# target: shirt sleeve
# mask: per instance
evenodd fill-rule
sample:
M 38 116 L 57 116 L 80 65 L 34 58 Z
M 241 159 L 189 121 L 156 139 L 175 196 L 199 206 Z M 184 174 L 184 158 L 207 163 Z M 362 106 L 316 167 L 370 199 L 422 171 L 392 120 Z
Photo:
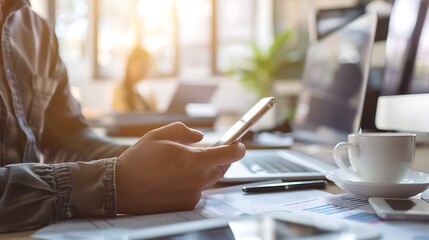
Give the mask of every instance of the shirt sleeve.
M 64 219 L 81 217 L 116 216 L 117 210 L 116 204 L 115 171 L 116 157 L 94 161 L 54 164 L 42 164 L 28 163 L 8 165 L 0 168 L 0 232 L 6 232 L 38 228 Z

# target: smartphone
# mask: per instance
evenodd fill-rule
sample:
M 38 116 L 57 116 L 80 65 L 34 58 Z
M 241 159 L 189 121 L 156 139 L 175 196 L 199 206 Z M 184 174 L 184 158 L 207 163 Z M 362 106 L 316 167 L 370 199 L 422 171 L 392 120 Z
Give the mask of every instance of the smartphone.
M 420 199 L 394 198 L 369 198 L 369 202 L 378 216 L 383 219 L 390 220 L 405 220 L 428 221 L 429 219 L 429 203 L 424 200 Z
M 271 109 L 272 109 L 276 102 L 276 99 L 273 97 L 264 97 L 257 103 L 239 120 L 229 128 L 213 146 L 228 145 L 233 143 L 241 139 L 245 133 L 249 131 L 251 127 L 255 124 Z

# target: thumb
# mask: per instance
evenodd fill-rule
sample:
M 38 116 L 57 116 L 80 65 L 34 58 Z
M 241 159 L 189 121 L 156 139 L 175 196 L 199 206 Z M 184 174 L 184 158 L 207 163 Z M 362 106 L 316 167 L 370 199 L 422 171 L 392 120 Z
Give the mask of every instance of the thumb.
M 184 144 L 193 143 L 200 141 L 201 141 L 204 136 L 203 133 L 197 130 L 192 129 L 188 127 L 184 124 L 180 122 L 176 122 L 170 124 L 154 130 L 150 132 L 152 138 L 156 140 L 169 140 L 180 143 Z

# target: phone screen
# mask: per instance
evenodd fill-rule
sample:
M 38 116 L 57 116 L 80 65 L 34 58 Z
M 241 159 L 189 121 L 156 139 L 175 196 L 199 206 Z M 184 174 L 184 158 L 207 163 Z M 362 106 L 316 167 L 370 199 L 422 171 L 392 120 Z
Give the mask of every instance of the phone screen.
M 413 209 L 416 205 L 416 203 L 410 200 L 406 199 L 385 199 L 386 203 L 394 210 L 401 211 L 407 211 Z
M 422 220 L 426 221 L 429 220 L 429 204 L 423 200 L 419 199 L 409 199 L 387 198 L 369 198 L 369 202 L 379 217 L 383 219 L 402 220 Z
M 255 124 L 273 107 L 276 101 L 274 97 L 267 97 L 263 98 L 257 103 L 239 120 L 223 134 L 221 138 L 214 144 L 214 146 L 231 144 L 238 140 Z

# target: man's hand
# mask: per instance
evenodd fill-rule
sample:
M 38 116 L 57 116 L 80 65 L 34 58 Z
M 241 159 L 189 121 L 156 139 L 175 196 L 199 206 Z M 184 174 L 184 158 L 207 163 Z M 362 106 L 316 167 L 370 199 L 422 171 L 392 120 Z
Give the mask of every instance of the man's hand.
M 191 129 L 180 123 L 174 123 L 152 131 L 142 137 L 139 141 L 124 152 L 118 159 L 116 169 L 116 182 L 118 213 L 137 214 L 157 213 L 162 212 L 193 209 L 201 197 L 201 191 L 207 187 L 217 182 L 222 176 L 227 166 L 243 157 L 245 153 L 245 146 L 240 143 L 227 146 L 222 146 L 207 148 L 195 148 L 185 145 L 200 141 L 204 137 L 201 132 Z

